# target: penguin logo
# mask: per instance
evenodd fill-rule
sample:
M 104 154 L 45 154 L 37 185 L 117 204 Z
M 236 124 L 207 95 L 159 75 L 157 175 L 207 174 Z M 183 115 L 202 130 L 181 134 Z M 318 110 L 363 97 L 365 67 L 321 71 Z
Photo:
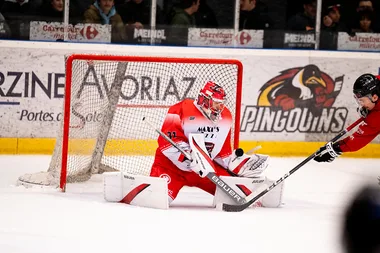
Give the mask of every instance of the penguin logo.
M 258 106 L 271 107 L 287 111 L 297 108 L 301 108 L 308 107 L 313 114 L 317 115 L 321 113 L 323 108 L 330 107 L 332 106 L 340 90 L 338 92 L 334 91 L 335 87 L 335 82 L 329 75 L 322 71 L 315 65 L 306 65 L 308 66 L 292 68 L 281 71 L 279 75 L 271 79 L 262 86 L 259 91 L 260 92 L 257 103 Z

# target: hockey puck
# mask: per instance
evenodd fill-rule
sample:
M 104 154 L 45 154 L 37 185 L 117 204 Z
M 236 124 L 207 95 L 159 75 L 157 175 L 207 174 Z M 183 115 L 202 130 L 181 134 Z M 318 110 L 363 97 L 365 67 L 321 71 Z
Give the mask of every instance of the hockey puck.
M 243 149 L 239 148 L 235 150 L 235 154 L 237 157 L 241 157 L 244 153 Z

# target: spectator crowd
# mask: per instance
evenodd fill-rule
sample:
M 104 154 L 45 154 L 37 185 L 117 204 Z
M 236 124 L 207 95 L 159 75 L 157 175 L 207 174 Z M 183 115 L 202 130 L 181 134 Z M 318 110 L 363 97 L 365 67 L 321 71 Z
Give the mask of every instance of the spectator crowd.
M 108 24 L 112 26 L 112 42 L 125 42 L 132 36 L 135 29 L 151 29 L 151 1 L 147 0 L 69 0 L 69 24 L 85 23 L 98 24 Z M 314 32 L 316 27 L 317 0 L 240 0 L 239 30 L 262 30 L 304 32 Z M 176 34 L 193 27 L 200 28 L 234 28 L 234 1 L 222 0 L 157 0 L 155 22 L 156 27 L 171 27 Z M 23 39 L 28 39 L 28 25 L 29 21 L 63 22 L 65 7 L 65 0 L 0 0 L 0 38 Z M 345 32 L 351 35 L 359 32 L 370 33 L 380 32 L 380 23 L 377 17 L 378 9 L 373 0 L 340 1 L 336 0 L 322 0 L 321 31 L 331 37 L 338 32 Z

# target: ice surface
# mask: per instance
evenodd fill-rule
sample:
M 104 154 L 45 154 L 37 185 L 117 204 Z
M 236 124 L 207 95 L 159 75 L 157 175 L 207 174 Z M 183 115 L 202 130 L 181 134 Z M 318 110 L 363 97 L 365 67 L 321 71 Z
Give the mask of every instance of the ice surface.
M 240 213 L 225 213 L 211 208 L 212 196 L 193 188 L 184 188 L 169 210 L 156 210 L 129 206 L 124 204 L 108 203 L 103 200 L 102 191 L 101 176 L 93 177 L 90 182 L 68 185 L 66 194 L 50 189 L 15 187 L 17 177 L 26 173 L 45 171 L 51 156 L 0 156 L 0 253 L 27 253 L 84 252 L 88 253 L 103 252 L 124 252 L 207 253 L 215 252 L 232 253 L 265 253 L 269 252 L 310 253 L 336 253 L 341 252 L 339 240 L 341 219 L 345 207 L 353 192 L 365 183 L 376 183 L 376 178 L 380 173 L 378 166 L 380 160 L 372 159 L 354 159 L 340 158 L 330 164 L 319 164 L 311 161 L 286 180 L 284 198 L 285 206 L 276 209 L 260 208 L 246 210 Z M 302 158 L 273 158 L 268 171 L 269 176 L 277 179 L 304 159 Z

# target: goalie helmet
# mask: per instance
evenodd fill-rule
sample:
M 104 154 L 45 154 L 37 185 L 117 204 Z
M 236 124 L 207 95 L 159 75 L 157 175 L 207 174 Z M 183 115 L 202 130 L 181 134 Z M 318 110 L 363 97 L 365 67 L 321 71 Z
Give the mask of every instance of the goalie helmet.
M 225 92 L 223 88 L 217 84 L 211 81 L 210 81 L 205 84 L 205 85 L 200 91 L 198 95 L 197 102 L 203 112 L 211 121 L 216 122 L 218 121 L 222 112 L 224 108 L 225 96 L 226 96 Z
M 364 74 L 359 77 L 356 80 L 353 87 L 353 91 L 354 95 L 357 99 L 362 97 L 369 96 L 369 97 L 375 94 L 380 96 L 380 80 L 375 76 L 371 74 Z

